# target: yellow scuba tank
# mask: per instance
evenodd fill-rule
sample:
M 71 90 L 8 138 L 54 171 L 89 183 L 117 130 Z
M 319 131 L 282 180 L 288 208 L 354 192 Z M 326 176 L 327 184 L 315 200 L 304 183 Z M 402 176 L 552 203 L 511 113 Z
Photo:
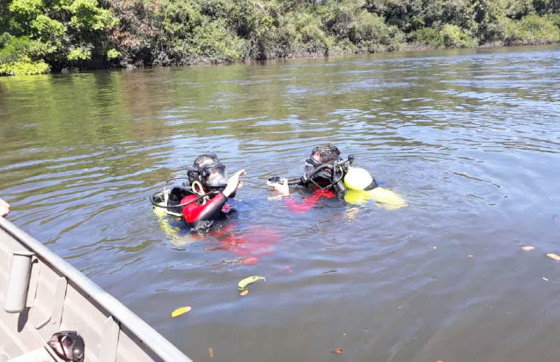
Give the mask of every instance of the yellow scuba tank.
M 169 191 L 164 189 L 164 191 L 156 193 L 152 195 L 152 199 L 153 211 L 157 216 L 163 216 L 167 213 L 167 209 L 165 207 L 167 204 L 168 199 Z
M 380 206 L 386 209 L 391 210 L 396 209 L 407 206 L 406 201 L 399 195 L 391 190 L 380 187 L 377 187 L 369 191 L 366 191 L 371 199 L 375 200 Z
M 197 239 L 192 237 L 190 233 L 182 231 L 181 229 L 174 221 L 181 217 L 181 214 L 178 214 L 171 211 L 166 207 L 169 197 L 170 189 L 164 188 L 165 189 L 152 195 L 153 212 L 157 216 L 157 220 L 160 227 L 175 246 L 180 246 L 192 243 L 197 241 Z
M 344 179 L 344 183 L 347 189 L 344 197 L 346 202 L 353 204 L 363 204 L 370 200 L 374 200 L 377 204 L 379 206 L 389 210 L 396 209 L 407 206 L 406 201 L 399 195 L 391 190 L 380 187 L 376 187 L 370 190 L 364 190 L 375 181 L 368 171 L 362 168 L 350 167 Z

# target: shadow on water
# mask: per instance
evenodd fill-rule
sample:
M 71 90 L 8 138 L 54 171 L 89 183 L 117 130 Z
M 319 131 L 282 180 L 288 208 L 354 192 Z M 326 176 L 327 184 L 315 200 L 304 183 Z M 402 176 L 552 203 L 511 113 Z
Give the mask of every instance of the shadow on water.
M 307 361 L 345 359 L 356 361 L 500 361 L 555 360 L 560 352 L 556 339 L 559 268 L 546 254 L 558 252 L 559 211 L 556 180 L 560 179 L 560 134 L 557 127 L 560 111 L 560 51 L 558 46 L 445 51 L 209 67 L 153 69 L 0 79 L 0 195 L 14 206 L 9 218 L 70 262 L 127 305 L 196 361 Z M 372 202 L 350 206 L 338 200 L 323 200 L 307 213 L 293 215 L 282 201 L 271 199 L 264 180 L 273 175 L 297 176 L 313 145 L 334 142 L 344 155 L 355 154 L 357 165 L 369 169 L 383 186 L 405 196 L 409 207 L 388 211 Z M 156 217 L 146 198 L 201 152 L 215 151 L 231 171 L 247 168 L 244 186 L 232 202 L 239 215 L 218 234 L 201 236 L 191 234 L 181 222 Z M 238 295 L 237 282 L 250 275 L 265 275 L 266 281 L 252 284 L 246 297 Z M 171 311 L 187 304 L 194 309 L 180 318 L 170 318 Z M 242 263 L 251 256 L 259 260 L 249 265 Z M 344 350 L 341 357 L 331 352 L 337 348 Z

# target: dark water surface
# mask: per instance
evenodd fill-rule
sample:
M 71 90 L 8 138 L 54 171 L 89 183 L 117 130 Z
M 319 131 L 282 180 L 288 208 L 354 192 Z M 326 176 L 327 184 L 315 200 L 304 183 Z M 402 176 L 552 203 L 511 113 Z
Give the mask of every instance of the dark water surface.
M 560 252 L 560 47 L 478 50 L 303 61 L 258 65 L 180 68 L 0 79 L 0 196 L 13 204 L 10 220 L 40 240 L 141 316 L 196 361 L 557 361 L 560 355 L 560 265 L 545 254 Z M 215 151 L 231 171 L 247 168 L 244 185 L 233 202 L 239 215 L 224 232 L 229 239 L 268 243 L 256 266 L 239 263 L 247 254 L 244 249 L 219 250 L 224 236 L 192 237 L 181 224 L 158 219 L 146 198 L 202 151 Z M 389 211 L 370 203 L 357 208 L 329 199 L 303 215 L 290 213 L 282 201 L 272 201 L 265 180 L 272 175 L 297 175 L 312 147 L 328 141 L 337 144 L 344 155 L 355 154 L 355 164 L 369 169 L 384 186 L 406 197 L 409 207 Z M 236 282 L 250 275 L 263 275 L 267 281 L 251 284 L 248 296 L 239 296 Z M 173 309 L 187 305 L 193 308 L 188 314 L 171 319 Z M 342 347 L 340 356 L 331 352 Z

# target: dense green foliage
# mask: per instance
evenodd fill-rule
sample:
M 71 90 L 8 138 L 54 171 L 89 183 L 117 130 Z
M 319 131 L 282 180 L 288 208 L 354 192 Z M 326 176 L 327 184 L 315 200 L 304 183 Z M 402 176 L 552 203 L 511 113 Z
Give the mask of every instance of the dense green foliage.
M 97 67 L 104 66 L 108 57 L 108 52 L 113 50 L 114 45 L 110 37 L 111 30 L 118 25 L 119 21 L 110 10 L 100 6 L 96 0 L 14 0 L 4 3 L 0 9 L 3 18 L 0 22 L 0 73 L 9 74 L 28 74 L 45 72 L 51 69 L 56 71 L 63 69 Z
M 74 0 L 0 0 L 0 74 L 29 74 L 74 69 L 230 62 L 242 60 L 318 56 L 349 53 L 368 53 L 413 48 L 468 47 L 490 45 L 509 45 L 560 42 L 560 0 Z

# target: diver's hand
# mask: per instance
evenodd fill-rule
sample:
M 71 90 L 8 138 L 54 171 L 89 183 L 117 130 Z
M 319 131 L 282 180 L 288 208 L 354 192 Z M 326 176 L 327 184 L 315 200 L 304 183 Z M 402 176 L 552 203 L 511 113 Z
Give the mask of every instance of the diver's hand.
M 222 192 L 226 197 L 228 197 L 232 194 L 239 188 L 242 186 L 242 181 L 240 180 L 240 176 L 245 175 L 245 169 L 238 171 L 231 176 L 228 180 L 228 182 L 225 188 Z
M 6 202 L 0 198 L 0 217 L 4 217 L 5 216 L 9 213 L 10 209 L 10 205 Z
M 267 181 L 267 185 L 271 187 L 276 191 L 280 193 L 279 197 L 280 196 L 289 196 L 290 193 L 289 190 L 288 180 L 286 178 L 282 178 L 277 182 L 271 181 Z

